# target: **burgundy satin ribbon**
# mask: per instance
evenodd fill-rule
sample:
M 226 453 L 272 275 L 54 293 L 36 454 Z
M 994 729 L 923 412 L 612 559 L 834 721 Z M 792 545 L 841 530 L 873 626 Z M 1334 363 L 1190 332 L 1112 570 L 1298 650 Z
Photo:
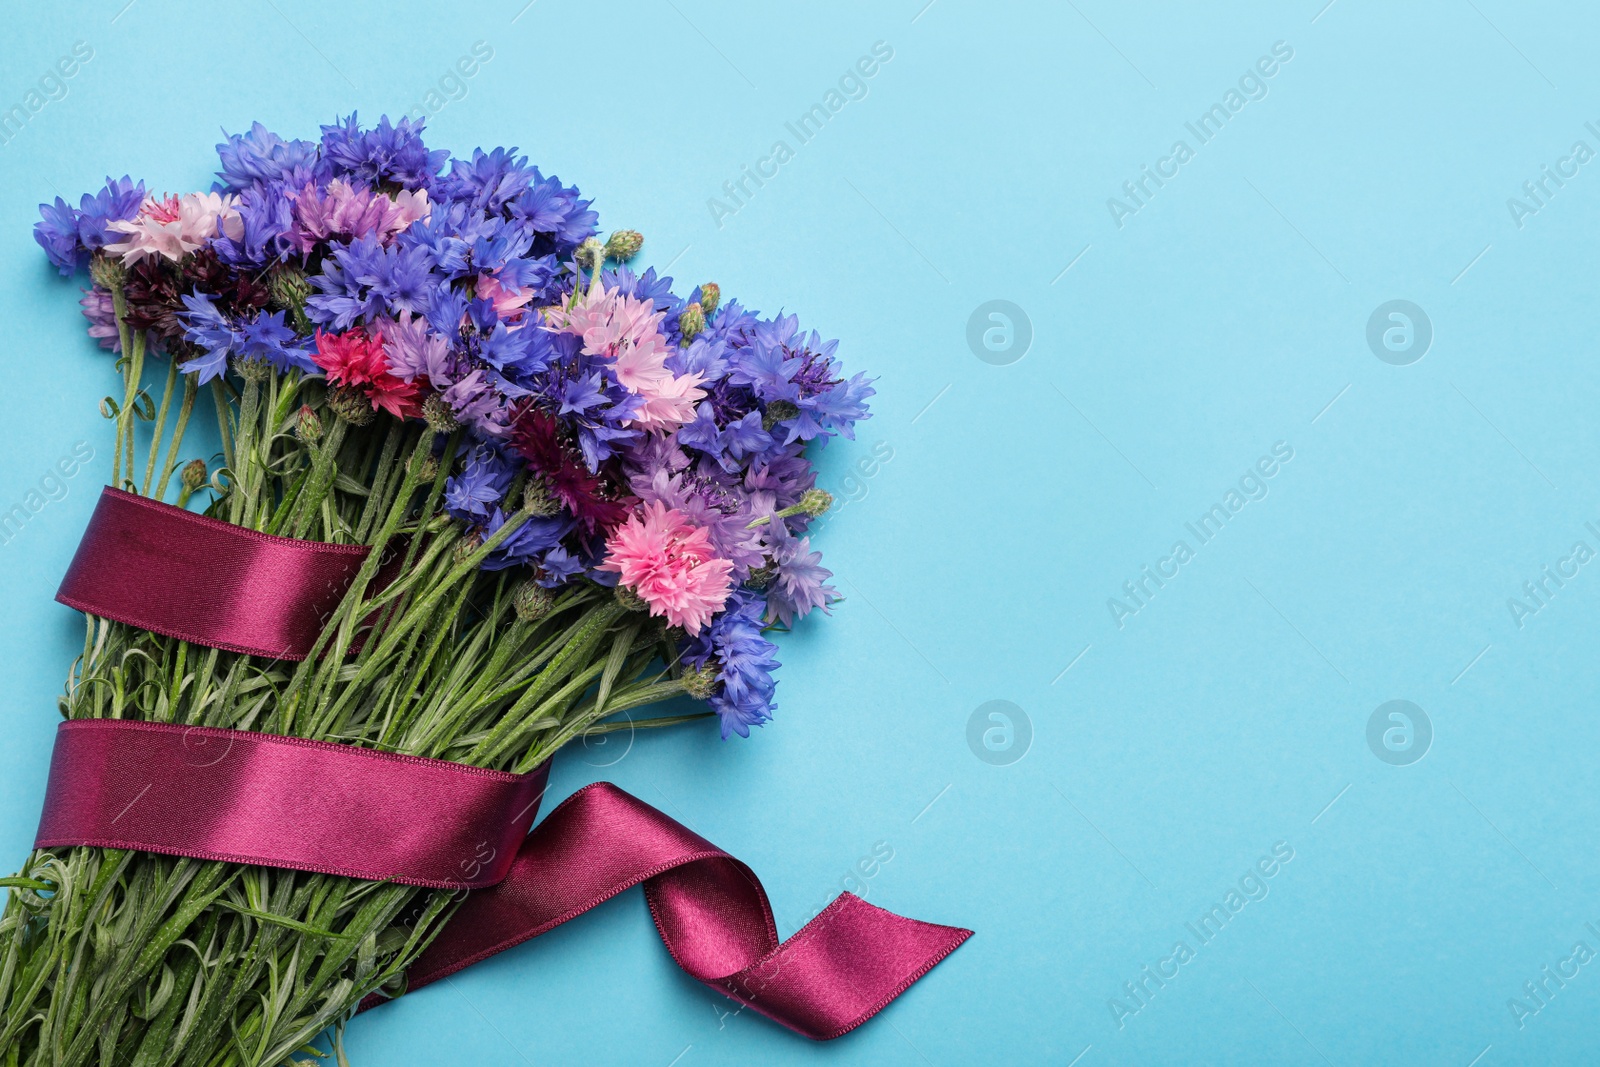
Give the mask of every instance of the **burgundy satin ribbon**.
M 523 836 L 542 795 L 547 767 L 523 778 L 449 763 L 270 735 L 116 720 L 78 720 L 61 724 L 37 846 L 96 845 L 443 887 L 491 885 L 473 892 L 408 974 L 408 988 L 418 988 L 555 927 L 641 882 L 658 930 L 671 955 L 689 975 L 809 1038 L 835 1038 L 869 1019 L 972 935 L 968 930 L 908 920 L 845 893 L 786 942 L 780 944 L 766 894 L 749 868 L 669 817 L 607 782 L 591 785 L 568 798 L 531 835 Z
M 548 764 L 525 776 L 323 742 L 258 733 L 123 720 L 73 720 L 59 726 L 36 847 L 88 845 L 287 868 L 436 888 L 482 888 L 502 881 L 536 815 L 548 775 Z
M 779 942 L 766 894 L 748 867 L 662 813 L 606 782 L 574 793 L 530 834 L 549 768 L 522 776 L 296 738 L 116 720 L 79 720 L 61 724 L 37 846 L 94 845 L 473 891 L 407 976 L 409 989 L 419 988 L 559 925 L 639 883 L 670 954 L 691 976 L 810 1038 L 829 1039 L 861 1025 L 972 935 L 971 931 L 908 920 L 845 893 L 786 942 Z M 107 487 L 56 599 L 86 612 L 210 647 L 284 659 L 304 659 L 366 557 L 367 549 L 271 537 Z
M 912 920 L 877 907 L 846 891 L 786 942 L 779 941 L 766 892 L 750 868 L 673 819 L 608 782 L 587 785 L 562 803 L 528 838 L 505 881 L 491 889 L 473 893 L 407 975 L 408 989 L 418 988 L 548 931 L 641 882 L 660 938 L 680 967 L 697 980 L 807 1037 L 822 1040 L 840 1036 L 868 1020 L 971 936 L 970 930 Z
M 93 615 L 209 647 L 287 660 L 302 660 L 310 653 L 325 621 L 340 602 L 368 554 L 368 547 L 303 541 L 260 533 L 106 486 L 55 599 Z

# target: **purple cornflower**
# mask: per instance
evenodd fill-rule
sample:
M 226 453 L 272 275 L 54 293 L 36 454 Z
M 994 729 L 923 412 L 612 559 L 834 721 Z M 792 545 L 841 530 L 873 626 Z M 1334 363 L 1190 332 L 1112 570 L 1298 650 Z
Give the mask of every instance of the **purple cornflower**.
M 113 296 L 109 292 L 96 286 L 84 291 L 80 304 L 83 314 L 90 324 L 88 334 L 98 342 L 100 347 L 119 354 L 121 350 L 120 335 L 116 320 Z
M 672 470 L 670 465 L 663 464 L 636 474 L 631 481 L 631 489 L 645 503 L 658 502 L 681 513 L 690 523 L 706 529 L 716 555 L 733 563 L 732 579 L 738 582 L 763 563 L 762 530 L 749 525 L 760 514 L 752 509 L 750 500 L 735 486 L 725 485 L 687 469 Z
M 766 618 L 768 622 L 779 621 L 787 628 L 816 607 L 828 612 L 830 603 L 838 598 L 837 590 L 824 583 L 833 573 L 820 565 L 821 554 L 810 550 L 809 538 L 791 536 L 780 518 L 771 523 L 776 539 L 770 550 L 772 565 L 777 569 L 767 592 Z

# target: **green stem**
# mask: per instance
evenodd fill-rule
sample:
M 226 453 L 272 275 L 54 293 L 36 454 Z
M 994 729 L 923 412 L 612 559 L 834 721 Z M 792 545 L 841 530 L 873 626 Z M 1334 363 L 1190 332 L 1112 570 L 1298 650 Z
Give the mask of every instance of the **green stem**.
M 152 436 L 141 493 L 148 498 L 155 471 L 156 464 L 178 374 L 177 359 L 168 359 L 168 369 L 162 399 L 153 423 Z
M 122 471 L 125 463 L 128 479 L 133 477 L 134 432 L 133 428 L 137 398 L 142 377 L 145 351 L 144 335 L 136 332 L 132 337 L 132 348 L 126 364 L 124 402 L 118 413 L 117 426 L 117 452 L 114 462 L 114 485 L 122 489 Z
M 245 380 L 237 423 L 237 432 L 234 445 L 235 463 L 232 469 L 228 521 L 236 525 L 251 525 L 248 521 L 253 490 L 253 469 L 257 464 L 252 454 L 259 416 L 261 384 L 257 377 L 251 376 Z
M 170 479 L 177 467 L 177 459 L 180 445 L 184 437 L 197 397 L 198 391 L 197 376 L 187 373 L 184 377 L 184 390 L 174 431 L 168 447 L 160 478 L 155 489 L 154 498 L 159 500 L 164 499 Z
M 230 485 L 235 481 L 236 457 L 229 417 L 230 410 L 227 385 L 223 378 L 220 376 L 212 379 L 211 384 L 215 410 L 217 418 L 224 465 L 228 468 Z

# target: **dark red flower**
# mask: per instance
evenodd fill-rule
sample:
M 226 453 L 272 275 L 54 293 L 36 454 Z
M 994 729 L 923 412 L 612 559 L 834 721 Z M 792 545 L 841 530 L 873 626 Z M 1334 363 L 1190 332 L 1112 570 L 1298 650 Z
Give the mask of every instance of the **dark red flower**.
M 184 327 L 178 315 L 185 310 L 182 295 L 199 292 L 213 296 L 220 310 L 231 315 L 247 315 L 267 305 L 270 295 L 264 281 L 249 272 L 237 271 L 220 262 L 212 248 L 203 248 L 179 264 L 158 256 L 148 256 L 129 266 L 124 287 L 128 325 L 134 330 L 154 334 L 169 349 L 183 337 Z
M 637 499 L 616 489 L 606 477 L 588 470 L 577 450 L 562 438 L 559 424 L 555 417 L 531 403 L 524 403 L 518 411 L 511 432 L 511 443 L 527 461 L 531 471 L 544 479 L 546 489 L 590 534 L 597 530 L 607 533 L 626 519 Z

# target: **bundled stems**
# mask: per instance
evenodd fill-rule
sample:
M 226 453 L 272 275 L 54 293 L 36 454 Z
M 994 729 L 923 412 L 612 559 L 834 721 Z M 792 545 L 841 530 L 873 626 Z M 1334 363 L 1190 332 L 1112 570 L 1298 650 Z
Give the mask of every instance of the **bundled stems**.
M 245 370 L 236 408 L 221 378 L 213 382 L 227 480 L 211 509 L 236 524 L 299 538 L 364 544 L 371 549 L 308 659 L 292 664 L 204 648 L 92 617 L 61 706 L 68 718 L 128 718 L 290 734 L 526 773 L 609 716 L 683 692 L 659 667 L 660 625 L 624 608 L 606 590 L 580 583 L 562 592 L 539 618 L 521 618 L 511 604 L 518 578 L 481 567 L 531 516 L 519 510 L 479 543 L 440 509 L 462 439 L 387 419 L 356 427 L 329 410 L 319 382 L 259 367 Z M 83 1067 L 93 1063 L 157 1067 L 257 1067 L 284 1063 L 331 1026 L 337 1029 L 371 990 L 403 991 L 403 973 L 453 912 L 462 894 L 326 876 L 95 848 L 36 851 L 17 877 L 0 882 L 8 897 L 0 923 L 0 1067 Z M 199 387 L 185 374 L 181 398 L 169 367 L 139 488 L 162 498 L 175 470 Z M 144 340 L 127 329 L 116 293 L 126 386 L 117 421 L 116 477 L 133 487 L 133 430 L 141 395 Z M 300 403 L 312 405 L 321 433 L 290 433 Z

